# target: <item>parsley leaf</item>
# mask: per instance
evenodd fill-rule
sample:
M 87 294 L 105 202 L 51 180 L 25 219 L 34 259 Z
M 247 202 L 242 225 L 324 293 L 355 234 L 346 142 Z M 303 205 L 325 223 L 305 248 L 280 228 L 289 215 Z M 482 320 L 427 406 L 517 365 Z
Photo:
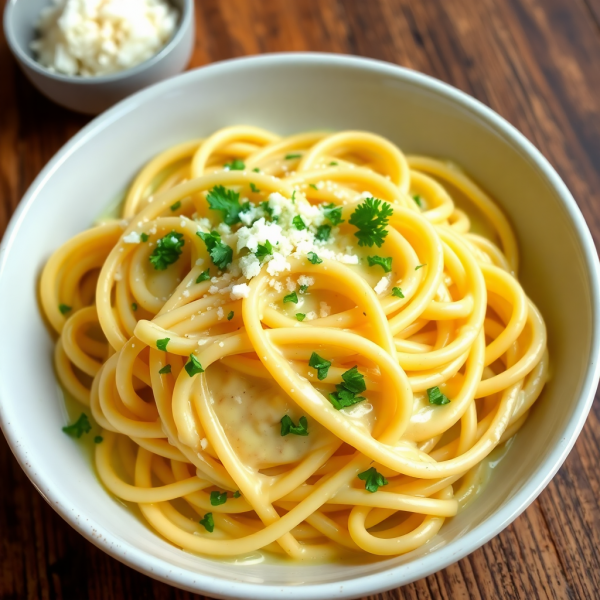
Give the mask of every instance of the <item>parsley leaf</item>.
M 302 321 L 306 318 L 306 314 L 302 313 L 296 313 L 296 319 L 301 322 Z
M 65 304 L 59 304 L 59 311 L 64 315 L 72 310 L 72 307 Z
M 315 236 L 316 239 L 320 241 L 325 241 L 329 239 L 330 234 L 331 230 L 331 226 L 326 224 L 325 224 L 318 227 Z
M 241 494 L 239 490 L 238 490 L 233 493 L 233 498 L 237 498 L 241 497 Z
M 195 282 L 197 284 L 206 281 L 210 279 L 210 271 L 211 270 L 207 269 L 201 273 L 197 278 Z
M 260 169 L 257 167 L 256 167 L 252 169 L 253 172 L 260 173 Z
M 379 487 L 381 487 L 388 484 L 387 479 L 374 468 L 376 467 L 372 467 L 367 470 L 363 472 L 358 474 L 358 479 L 365 481 L 365 489 L 369 492 L 374 493 L 378 491 Z
M 227 316 L 227 320 L 230 321 L 234 316 L 234 311 L 230 311 Z
M 259 260 L 261 262 L 268 256 L 273 254 L 273 247 L 269 240 L 266 240 L 264 245 L 259 243 L 256 250 L 255 255 Z
M 421 208 L 422 208 L 422 199 L 420 195 L 416 194 L 412 196 L 412 197 L 416 204 Z
M 171 373 L 171 366 L 170 364 L 166 364 L 164 367 L 159 370 L 159 374 L 167 374 Z
M 331 222 L 333 226 L 339 225 L 339 224 L 345 222 L 342 218 L 342 207 L 332 203 L 325 205 L 323 205 L 323 212 L 325 217 Z
M 158 339 L 156 342 L 156 345 L 159 350 L 166 351 L 167 349 L 167 345 L 170 340 L 170 338 L 166 338 L 162 339 Z
M 177 261 L 182 252 L 181 248 L 185 245 L 183 234 L 173 231 L 157 241 L 157 246 L 150 255 L 149 260 L 156 270 L 164 270 L 170 265 Z
M 203 525 L 206 530 L 211 533 L 214 531 L 214 521 L 212 513 L 208 512 L 210 513 L 206 513 L 203 519 L 199 520 L 199 524 Z
M 392 290 L 392 296 L 398 297 L 399 298 L 403 298 L 405 297 L 400 287 L 393 287 Z
M 300 154 L 288 154 L 285 156 L 285 160 L 289 160 L 301 158 L 302 155 Z
M 439 405 L 444 405 L 450 403 L 450 399 L 445 396 L 440 390 L 439 387 L 436 386 L 431 388 L 427 389 L 427 393 L 430 404 Z
M 88 433 L 92 427 L 86 414 L 82 413 L 76 422 L 62 428 L 63 432 L 72 437 L 80 438 L 84 433 Z
M 147 242 L 149 238 L 148 234 L 144 233 L 142 233 L 141 232 L 140 237 L 141 242 Z
M 189 376 L 192 377 L 197 374 L 204 372 L 204 370 L 201 364 L 193 353 L 189 355 L 190 361 L 185 365 L 185 369 Z
M 221 211 L 223 215 L 223 221 L 230 226 L 240 222 L 239 214 L 243 211 L 242 206 L 239 201 L 240 194 L 221 185 L 217 185 L 208 193 L 207 198 L 208 203 L 211 209 Z
M 367 257 L 369 266 L 374 266 L 378 265 L 382 267 L 386 273 L 390 272 L 392 267 L 391 268 L 392 262 L 392 257 L 369 256 Z
M 336 385 L 337 392 L 328 395 L 333 406 L 338 410 L 348 407 L 364 400 L 366 398 L 356 395 L 366 390 L 366 386 L 363 375 L 358 370 L 358 366 L 354 367 L 342 374 L 343 383 Z
M 323 260 L 319 258 L 317 254 L 313 252 L 309 252 L 307 255 L 309 261 L 313 264 L 320 264 L 324 261 Z
M 212 261 L 219 269 L 224 270 L 231 262 L 233 258 L 233 251 L 231 247 L 222 242 L 220 235 L 215 231 L 210 233 L 198 232 L 196 233 L 204 242 L 208 251 Z
M 309 186 L 314 189 L 317 190 L 318 190 L 318 188 L 316 184 L 312 183 L 310 183 Z
M 177 210 L 181 207 L 181 201 L 177 201 L 177 202 L 170 206 L 171 211 L 173 211 L 173 212 Z
M 221 505 L 226 503 L 227 499 L 227 492 L 212 491 L 210 494 L 210 501 L 212 506 L 216 506 Z
M 138 307 L 137 303 L 134 302 L 131 304 L 131 308 L 133 312 L 137 311 Z
M 307 424 L 307 420 L 305 416 L 300 417 L 298 426 L 295 425 L 289 415 L 284 415 L 280 421 L 281 425 L 281 436 L 285 436 L 291 433 L 292 434 L 300 436 L 308 436 Z
M 269 217 L 273 218 L 273 210 L 271 206 L 270 207 L 269 202 L 268 200 L 260 203 L 260 206 L 264 211 L 266 213 L 270 216 Z
M 329 166 L 336 166 L 339 164 L 335 161 L 331 161 L 329 164 Z
M 242 160 L 238 159 L 234 159 L 231 163 L 227 163 L 223 166 L 228 169 L 231 170 L 244 170 L 245 168 L 245 164 Z
M 303 294 L 306 292 L 309 286 L 306 283 L 305 285 L 301 285 L 299 289 L 300 293 Z
M 285 296 L 284 295 L 283 302 L 284 304 L 290 302 L 297 304 L 298 302 L 298 297 L 296 292 L 294 291 L 289 294 Z
M 250 182 L 250 187 L 252 192 L 255 193 L 259 193 L 260 191 L 260 190 L 254 183 Z
M 327 377 L 328 371 L 332 363 L 321 357 L 313 351 L 309 360 L 309 366 L 317 370 L 317 375 L 319 380 L 323 380 Z
M 292 222 L 296 229 L 299 230 L 303 230 L 307 229 L 307 227 L 300 215 L 296 215 L 293 219 Z
M 415 271 L 420 269 L 427 265 L 427 263 L 423 263 L 423 264 L 418 265 L 415 267 Z
M 381 247 L 388 232 L 386 229 L 390 216 L 394 213 L 390 204 L 381 200 L 373 198 L 367 198 L 364 202 L 358 205 L 349 220 L 349 223 L 355 226 L 358 230 L 355 234 L 359 241 L 359 246 L 374 246 Z
M 103 441 L 103 437 L 99 435 L 94 437 L 94 443 L 97 444 L 102 443 Z

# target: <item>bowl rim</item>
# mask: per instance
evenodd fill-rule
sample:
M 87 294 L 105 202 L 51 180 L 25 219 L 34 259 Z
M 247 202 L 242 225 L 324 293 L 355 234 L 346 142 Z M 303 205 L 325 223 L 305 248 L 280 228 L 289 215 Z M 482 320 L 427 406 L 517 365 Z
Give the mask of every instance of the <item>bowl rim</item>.
M 521 153 L 540 172 L 555 191 L 575 229 L 584 255 L 586 273 L 591 291 L 592 329 L 590 356 L 573 415 L 566 425 L 559 441 L 547 457 L 530 476 L 528 481 L 502 506 L 479 525 L 462 536 L 416 561 L 392 567 L 382 572 L 337 582 L 283 587 L 276 585 L 247 583 L 213 577 L 179 567 L 146 553 L 140 548 L 122 540 L 99 523 L 72 517 L 69 501 L 44 473 L 36 472 L 18 439 L 11 437 L 11 427 L 4 403 L 0 401 L 0 425 L 13 452 L 21 467 L 44 498 L 65 520 L 87 539 L 112 557 L 149 576 L 180 588 L 221 598 L 253 599 L 259 596 L 265 600 L 287 598 L 316 600 L 320 598 L 354 598 L 377 593 L 407 584 L 447 567 L 483 545 L 514 521 L 537 497 L 559 469 L 572 448 L 584 424 L 593 401 L 600 372 L 600 263 L 591 234 L 574 199 L 564 183 L 551 165 L 527 138 L 497 113 L 469 95 L 430 76 L 386 62 L 354 56 L 304 52 L 300 53 L 274 53 L 230 59 L 195 69 L 149 87 L 120 102 L 90 122 L 60 149 L 42 170 L 28 189 L 10 221 L 0 247 L 0 289 L 9 252 L 20 227 L 39 191 L 64 160 L 115 119 L 131 111 L 138 105 L 186 81 L 213 71 L 229 72 L 254 66 L 322 66 L 350 68 L 398 78 L 450 100 L 478 116 Z
M 12 25 L 12 14 L 17 2 L 24 0 L 8 0 L 4 8 L 3 21 L 4 34 L 8 45 L 12 53 L 21 65 L 44 77 L 58 82 L 72 84 L 79 86 L 93 86 L 103 84 L 117 83 L 130 77 L 135 77 L 150 69 L 160 62 L 178 46 L 185 39 L 185 34 L 193 24 L 195 6 L 193 0 L 181 0 L 183 8 L 174 34 L 166 44 L 156 53 L 142 62 L 132 67 L 107 75 L 88 77 L 66 75 L 51 71 L 32 58 L 23 48 L 21 42 L 16 38 Z

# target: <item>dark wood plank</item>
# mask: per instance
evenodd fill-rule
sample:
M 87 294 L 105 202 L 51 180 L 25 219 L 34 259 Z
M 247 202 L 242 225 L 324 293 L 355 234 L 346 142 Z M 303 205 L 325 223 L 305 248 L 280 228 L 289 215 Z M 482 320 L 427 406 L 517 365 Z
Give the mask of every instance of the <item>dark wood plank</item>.
M 600 0 L 329 0 L 197 0 L 197 37 L 192 66 L 247 54 L 291 50 L 310 50 L 351 53 L 385 60 L 426 72 L 468 92 L 504 116 L 536 144 L 556 168 L 574 194 L 598 244 L 600 240 L 600 56 Z M 371 597 L 375 600 L 410 599 L 597 598 L 600 587 L 600 477 L 597 466 L 600 460 L 600 405 L 596 403 L 576 447 L 555 479 L 532 506 L 503 533 L 470 556 L 440 572 L 397 590 Z M 47 506 L 26 478 L 2 438 L 0 444 L 0 600 L 11 599 L 183 599 L 200 598 L 145 577 L 114 560 L 84 540 Z M 38 94 L 17 70 L 0 32 L 0 235 L 26 188 L 46 162 L 88 119 L 56 107 Z

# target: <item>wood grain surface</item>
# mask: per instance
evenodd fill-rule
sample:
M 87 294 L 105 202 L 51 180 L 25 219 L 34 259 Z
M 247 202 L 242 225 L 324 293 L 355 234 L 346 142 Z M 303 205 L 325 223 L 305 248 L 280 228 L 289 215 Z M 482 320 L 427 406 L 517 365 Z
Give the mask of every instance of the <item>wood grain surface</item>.
M 512 123 L 542 151 L 566 182 L 576 199 L 598 244 L 600 232 L 600 0 L 197 0 L 197 41 L 191 67 L 227 58 L 264 52 L 311 50 L 354 54 L 385 60 L 430 74 L 478 98 Z M 580 439 L 563 467 L 537 501 L 504 532 L 463 560 L 427 578 L 376 597 L 371 600 L 411 599 L 600 598 L 600 407 L 596 401 Z M 30 484 L 0 435 L 0 599 L 178 599 L 201 598 L 143 576 L 99 551 L 59 518 Z M 0 32 L 0 236 L 29 184 L 54 153 L 90 119 L 54 106 L 34 90 L 19 71 Z

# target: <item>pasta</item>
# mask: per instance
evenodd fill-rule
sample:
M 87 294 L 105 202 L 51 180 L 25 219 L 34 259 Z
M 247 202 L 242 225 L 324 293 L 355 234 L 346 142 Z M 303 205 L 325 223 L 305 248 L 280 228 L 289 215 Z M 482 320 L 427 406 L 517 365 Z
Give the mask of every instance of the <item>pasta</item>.
M 237 125 L 166 150 L 144 166 L 129 188 L 118 219 L 107 219 L 63 244 L 47 262 L 39 285 L 44 314 L 57 335 L 55 370 L 65 390 L 86 407 L 103 430 L 95 449 L 95 464 L 102 483 L 116 497 L 136 505 L 153 530 L 183 550 L 224 558 L 262 550 L 299 560 L 325 560 L 352 552 L 396 556 L 426 544 L 475 492 L 485 457 L 519 431 L 548 376 L 545 322 L 517 280 L 518 249 L 510 223 L 487 195 L 455 165 L 423 156 L 406 156 L 390 141 L 367 132 L 313 132 L 283 137 L 255 127 Z M 467 212 L 454 201 L 468 202 L 485 222 L 489 235 L 474 232 Z

